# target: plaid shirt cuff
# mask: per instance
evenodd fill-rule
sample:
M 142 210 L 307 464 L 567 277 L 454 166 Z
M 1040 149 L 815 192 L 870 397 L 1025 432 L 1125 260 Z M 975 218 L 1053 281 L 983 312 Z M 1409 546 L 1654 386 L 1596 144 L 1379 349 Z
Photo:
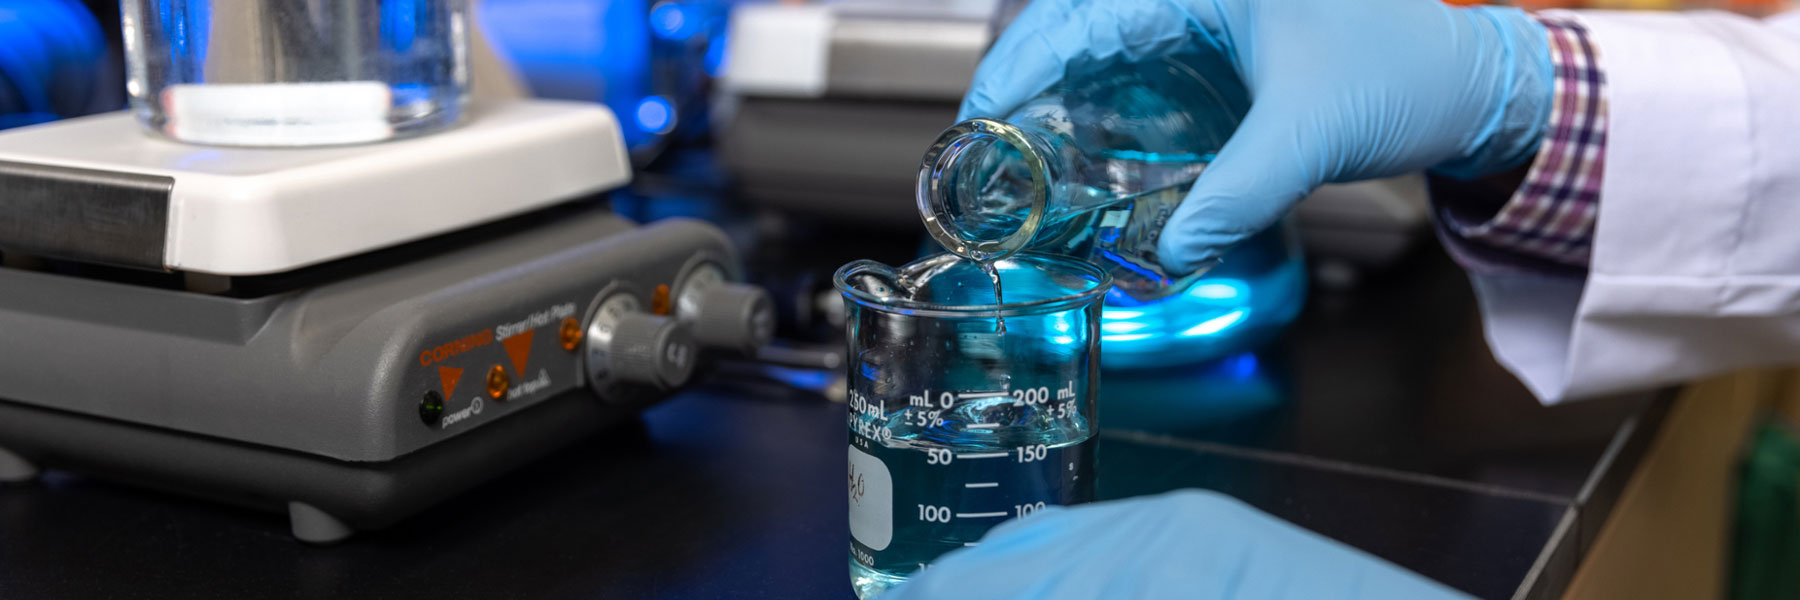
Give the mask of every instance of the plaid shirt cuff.
M 1454 235 L 1487 247 L 1563 265 L 1586 267 L 1590 256 L 1603 167 L 1607 109 L 1603 73 L 1587 31 L 1579 22 L 1564 16 L 1537 15 L 1547 31 L 1554 74 L 1553 99 L 1545 135 L 1523 184 L 1499 211 L 1485 223 L 1465 224 L 1449 218 L 1445 224 Z

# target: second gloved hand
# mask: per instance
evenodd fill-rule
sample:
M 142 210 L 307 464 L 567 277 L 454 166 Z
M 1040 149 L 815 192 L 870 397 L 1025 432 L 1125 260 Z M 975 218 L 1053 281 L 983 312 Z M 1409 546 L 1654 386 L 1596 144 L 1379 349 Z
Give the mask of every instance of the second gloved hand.
M 1021 13 L 980 64 L 960 118 L 1001 116 L 1062 79 L 1066 64 L 1079 60 L 1143 60 L 1196 49 L 1224 54 L 1251 93 L 1253 104 L 1247 116 L 1165 227 L 1157 248 L 1165 267 L 1182 274 L 1217 257 L 1223 250 L 1273 224 L 1304 196 L 1321 184 L 1388 176 L 1430 168 L 1455 176 L 1475 176 L 1511 169 L 1532 156 L 1543 134 L 1552 91 L 1552 72 L 1544 27 L 1522 11 L 1498 7 L 1452 8 L 1433 0 L 1038 0 Z
M 997 526 L 974 547 L 952 552 L 913 576 L 906 584 L 882 596 L 880 600 L 1062 600 L 1066 599 L 1301 600 L 1367 599 L 1462 600 L 1468 596 L 1379 559 L 1276 518 L 1216 492 L 1186 490 L 1166 494 L 1069 508 L 1053 508 Z

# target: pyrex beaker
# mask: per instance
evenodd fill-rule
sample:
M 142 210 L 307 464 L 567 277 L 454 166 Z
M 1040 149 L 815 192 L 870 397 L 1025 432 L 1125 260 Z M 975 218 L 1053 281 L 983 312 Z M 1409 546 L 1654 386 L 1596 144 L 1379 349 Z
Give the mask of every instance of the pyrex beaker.
M 1096 266 L 1070 257 L 1026 253 L 995 261 L 1005 303 L 995 305 L 992 281 L 978 264 L 947 254 L 932 255 L 897 269 L 872 261 L 851 262 L 836 273 L 835 282 L 846 300 L 848 344 L 849 503 L 852 583 L 861 598 L 878 594 L 945 553 L 974 544 L 995 524 L 1049 507 L 1092 500 L 1101 307 L 1112 277 Z
M 123 36 L 127 63 L 127 89 L 133 110 L 144 127 L 183 142 L 240 146 L 304 146 L 360 143 L 423 133 L 451 125 L 460 118 L 467 94 L 467 0 L 125 0 L 121 3 Z

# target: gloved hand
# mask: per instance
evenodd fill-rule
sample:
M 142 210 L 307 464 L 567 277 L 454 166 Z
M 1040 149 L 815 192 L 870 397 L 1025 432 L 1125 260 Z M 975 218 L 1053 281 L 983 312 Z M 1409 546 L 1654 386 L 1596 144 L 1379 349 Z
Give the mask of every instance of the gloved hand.
M 1251 93 L 1253 103 L 1248 115 L 1165 227 L 1157 248 L 1166 268 L 1183 274 L 1219 255 L 1227 247 L 1273 224 L 1306 194 L 1321 184 L 1395 175 L 1430 168 L 1455 176 L 1470 177 L 1506 170 L 1533 156 L 1545 128 L 1553 85 L 1547 37 L 1542 25 L 1517 8 L 1451 8 L 1435 0 L 1037 0 L 1022 12 L 980 63 L 960 117 L 1001 117 L 1061 79 L 1066 64 L 1081 58 L 1142 60 L 1193 49 L 1223 53 Z
M 947 554 L 880 600 L 1135 599 L 1327 600 L 1334 599 L 1464 599 L 1465 595 L 1376 558 L 1270 516 L 1229 497 L 1212 492 L 1185 490 L 1166 494 L 1069 508 L 1053 508 L 997 526 L 975 546 Z

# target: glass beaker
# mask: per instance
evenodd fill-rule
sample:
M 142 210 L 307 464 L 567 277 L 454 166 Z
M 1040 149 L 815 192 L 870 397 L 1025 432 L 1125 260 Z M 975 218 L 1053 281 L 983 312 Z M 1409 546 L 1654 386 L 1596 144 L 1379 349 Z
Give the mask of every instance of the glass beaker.
M 1141 62 L 1077 61 L 1068 67 L 1062 82 L 1027 102 L 1003 120 L 976 117 L 946 129 L 921 159 L 915 201 L 926 229 L 947 251 L 977 260 L 993 260 L 1026 249 L 1082 257 L 1111 270 L 1116 290 L 1141 302 L 1184 291 L 1199 275 L 1167 273 L 1155 253 L 1161 230 L 1189 188 L 1236 129 L 1249 104 L 1248 93 L 1227 62 L 1213 55 L 1184 55 Z
M 855 261 L 838 270 L 834 280 L 846 300 L 848 344 L 849 508 L 852 582 L 859 596 L 867 599 L 899 583 L 946 552 L 975 544 L 993 525 L 1046 507 L 1091 501 L 1093 494 L 1101 304 L 1112 278 L 1102 269 L 1070 257 L 1025 253 L 992 262 L 1004 290 L 1004 304 L 995 304 L 990 276 L 976 263 L 946 253 L 927 257 L 897 269 L 872 261 Z
M 467 42 L 468 10 L 466 0 L 124 0 L 121 4 L 128 93 L 133 111 L 146 128 L 182 142 L 219 145 L 284 147 L 362 143 L 419 134 L 447 127 L 460 120 L 467 97 Z

